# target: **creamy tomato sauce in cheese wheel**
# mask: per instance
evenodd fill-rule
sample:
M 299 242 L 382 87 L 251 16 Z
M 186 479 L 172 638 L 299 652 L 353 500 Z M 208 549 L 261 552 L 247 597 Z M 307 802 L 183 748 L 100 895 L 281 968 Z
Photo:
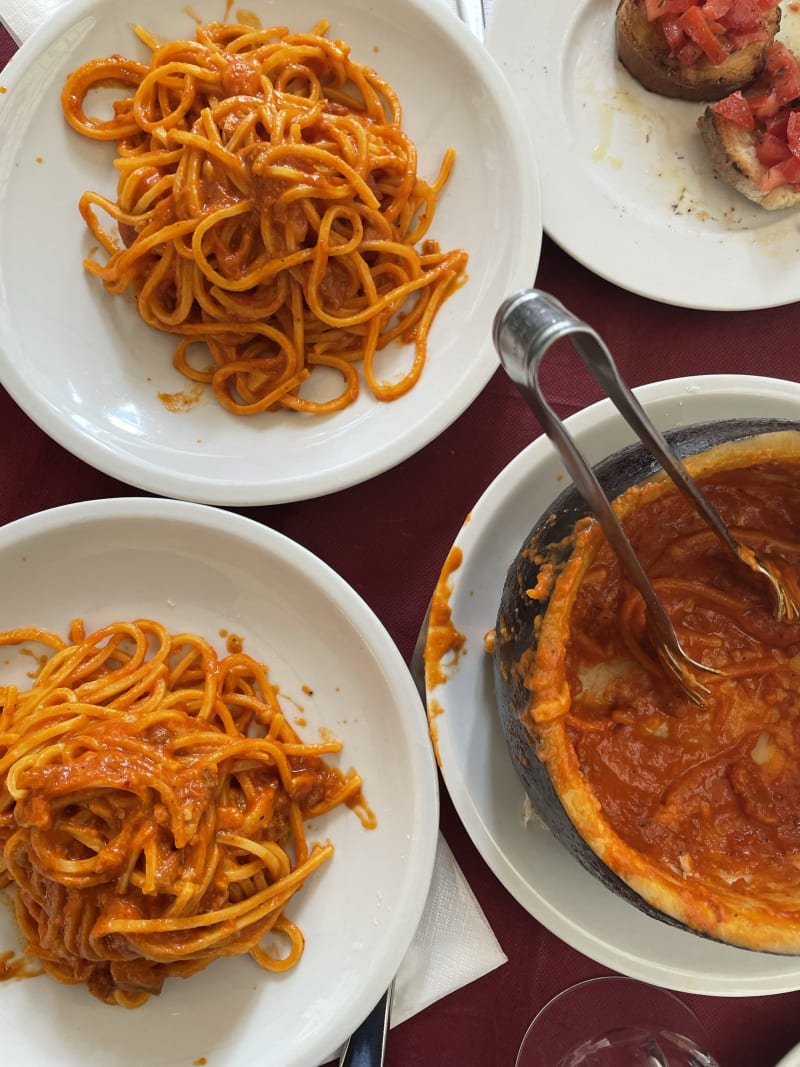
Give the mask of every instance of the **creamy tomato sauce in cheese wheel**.
M 584 576 L 572 608 L 565 671 L 572 697 L 565 728 L 582 770 L 613 829 L 638 852 L 680 870 L 736 886 L 800 888 L 800 624 L 775 621 L 769 585 L 735 558 L 676 490 L 649 500 L 645 494 L 625 520 L 625 527 L 691 658 L 720 670 L 722 675 L 701 674 L 711 692 L 703 708 L 692 704 L 658 669 L 646 632 L 643 602 L 606 543 Z M 748 545 L 777 564 L 786 584 L 796 592 L 800 555 L 800 467 L 770 461 L 742 470 L 722 471 L 700 482 L 728 526 Z

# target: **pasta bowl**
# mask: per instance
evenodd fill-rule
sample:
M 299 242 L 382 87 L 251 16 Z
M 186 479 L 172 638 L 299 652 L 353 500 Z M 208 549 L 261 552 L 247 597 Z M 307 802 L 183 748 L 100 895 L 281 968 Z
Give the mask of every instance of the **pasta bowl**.
M 274 1067 L 301 1067 L 326 1062 L 370 1011 L 397 973 L 422 915 L 435 857 L 438 820 L 437 781 L 421 702 L 401 656 L 384 628 L 354 591 L 314 555 L 272 530 L 226 511 L 188 503 L 147 498 L 107 500 L 71 505 L 23 518 L 0 529 L 0 571 L 5 591 L 0 611 L 0 631 L 31 625 L 67 637 L 71 619 L 82 616 L 87 633 L 118 620 L 154 619 L 173 633 L 201 634 L 222 655 L 230 642 L 266 665 L 285 717 L 307 742 L 335 735 L 342 743 L 338 765 L 344 774 L 353 766 L 364 780 L 364 795 L 377 820 L 375 829 L 365 829 L 355 812 L 341 807 L 309 822 L 309 840 L 333 844 L 333 854 L 289 902 L 286 915 L 301 929 L 306 946 L 298 962 L 284 973 L 265 973 L 247 954 L 220 958 L 191 978 L 169 977 L 161 993 L 131 1011 L 100 1002 L 82 985 L 65 985 L 46 975 L 3 983 L 0 1001 L 0 1037 L 6 1062 L 80 1067 L 162 1067 L 203 1062 L 248 1067 L 268 1050 Z M 30 686 L 32 665 L 42 646 L 7 646 L 0 657 L 0 685 Z M 0 907 L 0 954 L 25 948 L 10 907 Z M 13 903 L 8 890 L 3 890 L 3 905 Z
M 189 13 L 184 5 L 138 0 L 132 5 L 102 0 L 70 0 L 23 45 L 1 76 L 0 135 L 4 148 L 0 172 L 0 381 L 26 413 L 56 442 L 105 473 L 151 492 L 207 503 L 257 505 L 312 498 L 364 481 L 409 457 L 445 429 L 479 393 L 497 366 L 491 340 L 491 321 L 504 293 L 532 283 L 542 246 L 538 175 L 514 96 L 500 72 L 467 28 L 445 5 L 406 0 L 386 6 L 363 0 L 314 0 L 300 9 L 288 0 L 273 0 L 247 15 L 262 25 L 310 32 L 321 19 L 329 21 L 328 37 L 346 42 L 353 59 L 376 70 L 395 90 L 402 109 L 402 128 L 416 145 L 418 177 L 434 182 L 448 148 L 456 153 L 453 168 L 439 195 L 428 236 L 444 250 L 462 249 L 469 255 L 465 276 L 435 312 L 421 378 L 406 394 L 390 402 L 376 399 L 362 381 L 357 399 L 342 410 L 319 416 L 283 409 L 244 417 L 219 406 L 211 389 L 189 380 L 172 365 L 176 338 L 142 322 L 129 292 L 113 296 L 81 266 L 85 258 L 104 258 L 77 207 L 87 189 L 114 199 L 117 183 L 113 144 L 80 136 L 65 120 L 59 99 L 68 74 L 92 59 L 118 54 L 140 63 L 151 54 L 132 28 L 138 24 L 157 43 L 194 37 L 197 22 L 224 18 L 224 5 L 204 0 Z M 408 345 L 391 342 L 379 376 L 393 382 L 408 365 Z

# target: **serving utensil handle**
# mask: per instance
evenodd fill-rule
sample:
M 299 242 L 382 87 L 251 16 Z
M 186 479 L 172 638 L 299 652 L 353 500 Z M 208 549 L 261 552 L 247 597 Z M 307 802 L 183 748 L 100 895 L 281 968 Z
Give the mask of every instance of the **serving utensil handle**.
M 592 468 L 557 415 L 544 398 L 539 381 L 539 370 L 545 353 L 563 337 L 569 337 L 595 379 L 601 367 L 615 392 L 621 380 L 613 365 L 604 365 L 604 350 L 611 357 L 602 341 L 587 323 L 573 315 L 554 297 L 538 289 L 527 289 L 509 298 L 499 309 L 494 322 L 494 342 L 502 364 L 551 441 L 555 444 L 566 467 L 581 494 L 603 527 L 605 534 L 646 603 L 658 615 L 666 615 L 622 526 Z M 591 348 L 585 344 L 588 336 L 592 342 Z
M 672 455 L 668 445 L 621 378 L 609 351 L 599 336 L 590 326 L 567 310 L 557 299 L 539 290 L 533 289 L 520 292 L 506 300 L 495 317 L 493 332 L 494 343 L 503 366 L 559 452 L 576 486 L 600 523 L 609 542 L 645 602 L 648 622 L 661 663 L 695 703 L 702 705 L 709 691 L 694 677 L 693 670 L 711 670 L 692 660 L 683 650 L 664 606 L 653 587 L 594 471 L 561 421 L 545 399 L 539 381 L 539 369 L 545 353 L 560 339 L 569 338 L 587 368 L 637 434 L 651 449 L 670 475 L 675 476 L 680 487 L 690 490 L 696 488 L 677 458 Z
M 558 418 L 543 400 L 538 380 L 539 365 L 547 349 L 560 338 L 569 337 L 585 366 L 643 443 L 721 542 L 749 568 L 768 581 L 774 600 L 776 618 L 780 621 L 794 621 L 800 618 L 800 605 L 772 561 L 760 556 L 734 536 L 624 381 L 606 345 L 593 329 L 571 313 L 555 298 L 539 290 L 532 289 L 520 292 L 509 298 L 499 309 L 494 321 L 494 340 L 504 366 L 551 437 L 555 433 L 564 441 Z M 577 449 L 568 441 L 568 449 L 573 456 Z M 565 445 L 559 446 L 566 461 Z M 582 483 L 575 481 L 583 493 Z
M 536 289 L 517 294 L 504 304 L 495 320 L 495 342 L 513 346 L 509 353 L 520 368 L 520 347 L 527 343 L 529 356 L 526 361 L 528 374 L 535 377 L 544 352 L 559 338 L 568 336 L 587 369 L 640 439 L 721 540 L 738 556 L 740 548 L 716 511 L 691 477 L 622 377 L 606 345 L 592 328 L 569 312 L 553 297 Z
M 650 608 L 657 614 L 665 613 L 594 471 L 561 421 L 545 399 L 537 375 L 544 355 L 560 339 L 569 337 L 590 372 L 607 391 L 609 386 L 616 395 L 628 400 L 624 395 L 627 388 L 621 380 L 605 345 L 592 328 L 571 313 L 556 298 L 534 289 L 520 292 L 506 300 L 497 313 L 494 323 L 494 342 L 502 364 L 557 449 L 577 487 L 601 524 L 610 543 Z M 625 406 L 629 413 L 637 402 L 633 396 Z
M 520 389 L 519 374 L 523 375 L 526 387 L 532 388 L 534 400 L 538 403 L 541 395 L 537 379 L 539 365 L 546 350 L 558 339 L 568 336 L 589 372 L 661 466 L 723 543 L 751 567 L 753 562 L 743 554 L 743 547 L 732 535 L 713 506 L 694 480 L 623 379 L 607 347 L 598 334 L 587 324 L 573 315 L 555 298 L 538 290 L 527 290 L 516 294 L 504 303 L 495 319 L 495 344 L 505 352 L 504 365 Z

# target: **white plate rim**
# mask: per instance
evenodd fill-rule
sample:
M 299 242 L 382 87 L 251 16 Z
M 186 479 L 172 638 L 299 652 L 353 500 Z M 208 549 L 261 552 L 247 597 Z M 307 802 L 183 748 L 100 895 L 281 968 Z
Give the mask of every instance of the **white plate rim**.
M 800 1045 L 797 1045 L 784 1056 L 775 1067 L 798 1067 L 800 1064 Z
M 341 1000 L 336 1021 L 282 1058 L 279 1067 L 309 1067 L 327 1061 L 366 1015 L 395 975 L 412 940 L 425 907 L 434 866 L 438 837 L 438 779 L 421 699 L 407 667 L 392 637 L 366 602 L 334 569 L 307 549 L 285 535 L 244 516 L 197 503 L 155 498 L 118 497 L 71 503 L 28 515 L 0 527 L 0 568 L 17 565 L 26 547 L 41 537 L 54 538 L 98 523 L 102 528 L 132 522 L 154 525 L 175 523 L 202 536 L 219 537 L 229 547 L 246 545 L 270 568 L 278 565 L 304 575 L 317 591 L 331 603 L 363 642 L 357 659 L 374 662 L 394 703 L 392 711 L 408 743 L 408 773 L 413 802 L 406 849 L 408 866 L 417 873 L 409 892 L 399 901 L 391 917 L 387 916 L 382 947 L 373 954 L 371 986 L 363 982 L 355 995 Z M 233 1048 L 237 1065 L 252 1062 L 254 1049 Z M 175 1060 L 157 1062 L 138 1060 L 139 1067 L 173 1067 Z M 171 983 L 167 983 L 159 1001 L 167 1006 Z M 147 1005 L 131 1014 L 147 1022 Z M 78 995 L 94 1005 L 93 998 L 81 988 Z M 348 727 L 331 724 L 340 738 Z M 214 983 L 225 983 L 224 971 L 217 972 Z M 266 1004 L 271 976 L 264 975 Z M 64 1058 L 65 1067 L 77 1066 L 78 1060 Z M 54 982 L 45 977 L 23 983 Z M 195 550 L 189 541 L 185 553 L 190 557 Z M 162 602 L 161 592 L 146 594 Z M 100 1006 L 100 1010 L 112 1013 L 117 1009 Z M 2 1039 L 9 1051 L 9 1034 Z
M 800 298 L 800 273 L 793 269 L 800 246 L 796 210 L 765 211 L 723 185 L 712 173 L 694 124 L 706 105 L 664 98 L 643 89 L 618 62 L 613 39 L 615 0 L 547 0 L 535 6 L 520 0 L 493 0 L 486 44 L 531 116 L 527 128 L 536 148 L 541 183 L 544 230 L 568 254 L 597 275 L 633 293 L 677 306 L 718 311 L 759 309 L 786 305 Z M 797 10 L 785 2 L 780 36 L 796 47 L 800 37 Z M 581 85 L 575 72 L 593 61 L 593 77 Z M 634 173 L 635 184 L 624 176 Z
M 362 387 L 364 406 L 352 415 L 354 426 L 334 421 L 338 416 L 328 416 L 332 456 L 338 457 L 324 463 L 316 456 L 320 470 L 293 469 L 284 475 L 273 470 L 276 452 L 244 477 L 232 469 L 223 475 L 206 472 L 186 447 L 165 455 L 129 450 L 103 425 L 83 430 L 79 419 L 66 414 L 62 404 L 30 387 L 23 368 L 15 365 L 13 339 L 0 320 L 0 379 L 12 398 L 45 433 L 78 458 L 124 483 L 165 496 L 227 506 L 277 504 L 322 496 L 367 481 L 405 461 L 441 434 L 476 398 L 498 366 L 489 333 L 493 312 L 478 288 L 470 298 L 469 283 L 446 300 L 437 317 L 451 331 L 480 304 L 482 323 L 479 339 L 464 336 L 455 361 L 453 343 L 446 341 L 454 373 L 452 387 L 425 394 L 422 380 L 408 395 L 389 406 L 407 405 L 376 443 L 360 451 L 355 443 L 342 447 L 343 436 L 358 434 L 359 425 L 370 418 L 367 403 L 376 404 Z M 510 147 L 515 181 L 502 189 L 502 196 L 511 196 L 515 225 L 527 238 L 513 243 L 507 263 L 489 267 L 489 250 L 479 253 L 486 260 L 475 268 L 489 290 L 502 286 L 496 305 L 507 292 L 532 282 L 539 264 L 542 234 L 538 169 L 529 141 L 511 136 L 521 126 L 521 110 L 505 79 L 472 33 L 442 0 L 427 5 L 424 0 L 398 0 L 396 18 L 406 17 L 445 38 L 452 49 L 453 62 L 479 79 L 486 100 L 506 118 L 503 136 Z M 17 84 L 50 46 L 85 18 L 108 19 L 112 5 L 100 0 L 68 0 L 23 43 L 1 74 L 5 92 L 0 98 L 0 125 L 3 106 L 12 106 Z M 341 0 L 344 10 L 379 16 L 380 7 L 369 0 Z M 120 24 L 120 51 L 128 44 L 133 16 L 128 7 Z M 0 255 L 0 310 L 6 319 L 11 313 L 3 292 L 2 259 Z M 277 0 L 264 0 L 263 12 L 270 14 Z M 501 209 L 501 187 L 493 177 L 497 191 L 497 210 Z M 187 468 L 174 470 L 176 456 Z M 271 447 L 265 426 L 264 449 Z M 282 449 L 293 443 L 273 440 Z M 75 249 L 75 263 L 79 265 L 81 249 Z M 475 358 L 461 359 L 465 348 Z M 429 348 L 434 357 L 436 343 L 432 338 Z M 0 187 L 8 180 L 0 174 Z
M 800 989 L 800 960 L 756 953 L 712 942 L 657 922 L 626 904 L 620 913 L 635 931 L 625 943 L 614 943 L 602 920 L 623 904 L 589 874 L 542 828 L 544 845 L 516 838 L 507 848 L 499 839 L 523 811 L 524 791 L 509 760 L 495 705 L 491 669 L 483 648 L 483 634 L 493 626 L 506 571 L 537 518 L 570 481 L 548 439 L 543 433 L 511 460 L 480 497 L 467 516 L 453 544 L 463 553 L 463 562 L 450 576 L 452 623 L 466 638 L 465 652 L 444 671 L 447 680 L 427 693 L 429 709 L 435 705 L 434 726 L 438 761 L 446 789 L 473 844 L 504 887 L 525 910 L 564 942 L 592 959 L 625 975 L 680 992 L 725 996 L 776 994 Z M 733 374 L 691 376 L 640 386 L 633 392 L 661 428 L 706 420 L 700 411 L 705 402 L 738 404 L 736 415 L 744 417 L 758 396 L 766 403 L 785 404 L 779 417 L 800 419 L 800 384 L 766 377 Z M 606 398 L 570 416 L 565 422 L 592 462 L 636 439 Z M 543 863 L 555 860 L 561 880 L 569 878 L 580 894 L 603 912 L 595 929 L 566 900 L 542 889 L 531 869 L 536 848 Z M 675 943 L 700 953 L 711 945 L 716 965 L 706 970 L 688 963 L 666 965 L 648 956 L 634 938 L 654 927 Z M 496 768 L 491 784 L 475 779 L 475 761 L 469 764 L 469 742 L 487 765 L 499 764 L 513 787 L 498 801 Z M 523 522 L 512 512 L 513 502 L 530 494 L 539 494 Z M 507 554 L 494 559 L 486 533 L 491 529 L 502 530 L 497 536 Z M 592 446 L 613 425 L 614 445 L 594 456 Z M 551 490 L 536 488 L 543 476 L 553 480 Z M 697 414 L 687 419 L 686 404 Z

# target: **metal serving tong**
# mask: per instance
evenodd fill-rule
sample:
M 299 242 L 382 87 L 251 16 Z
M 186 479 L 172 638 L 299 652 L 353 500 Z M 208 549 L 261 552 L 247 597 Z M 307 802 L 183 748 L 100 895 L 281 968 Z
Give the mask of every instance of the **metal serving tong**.
M 559 452 L 579 491 L 600 523 L 607 538 L 645 602 L 648 630 L 661 664 L 694 703 L 702 706 L 710 690 L 695 677 L 695 671 L 717 674 L 724 673 L 693 660 L 682 647 L 664 607 L 641 564 L 595 474 L 564 425 L 543 397 L 538 376 L 542 359 L 553 343 L 568 337 L 588 370 L 654 457 L 719 538 L 748 567 L 768 580 L 774 595 L 776 619 L 790 621 L 800 617 L 800 609 L 772 567 L 734 537 L 622 379 L 607 346 L 590 326 L 570 313 L 557 299 L 537 289 L 520 291 L 506 300 L 494 318 L 493 340 L 503 366 Z

